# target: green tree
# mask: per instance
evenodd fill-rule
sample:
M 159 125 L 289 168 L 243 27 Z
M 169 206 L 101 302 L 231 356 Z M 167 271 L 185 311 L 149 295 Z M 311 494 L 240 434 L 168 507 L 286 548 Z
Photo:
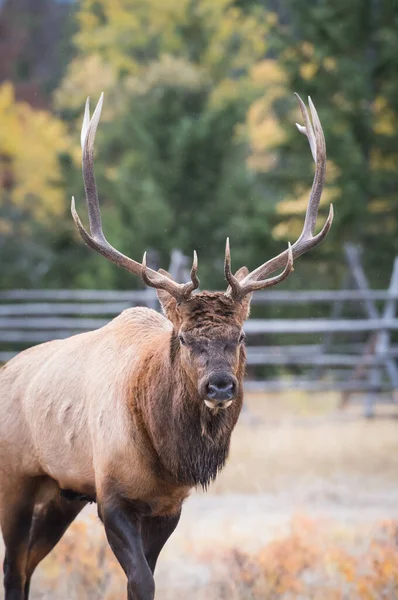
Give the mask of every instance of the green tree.
M 300 230 L 310 175 L 310 159 L 305 140 L 291 126 L 300 117 L 291 92 L 296 91 L 303 96 L 310 94 L 318 109 L 324 128 L 328 152 L 328 186 L 322 204 L 324 216 L 330 199 L 335 203 L 335 223 L 328 240 L 315 254 L 302 259 L 308 266 L 308 278 L 315 266 L 328 287 L 337 284 L 341 274 L 341 250 L 345 240 L 356 241 L 364 246 L 367 265 L 375 285 L 382 286 L 387 283 L 393 258 L 398 252 L 398 220 L 397 201 L 398 179 L 398 56 L 396 50 L 396 35 L 398 24 L 398 4 L 389 0 L 324 0 L 314 3 L 304 3 L 297 0 L 286 0 L 283 18 L 277 18 L 270 34 L 270 49 L 284 75 L 284 92 L 275 97 L 273 88 L 268 90 L 263 101 L 270 104 L 284 134 L 272 145 L 258 150 L 255 160 L 258 172 L 263 171 L 264 185 L 273 190 L 278 201 L 279 222 L 275 223 L 274 234 L 284 239 L 293 238 Z M 270 168 L 270 154 L 274 162 Z M 331 271 L 330 264 L 338 265 Z
M 73 120 L 76 130 L 80 125 L 83 98 L 92 91 L 95 97 L 103 87 L 106 92 L 104 113 L 98 136 L 97 172 L 106 232 L 111 242 L 124 252 L 139 259 L 144 249 L 154 248 L 160 252 L 161 264 L 167 267 L 171 248 L 178 247 L 190 255 L 195 248 L 199 252 L 200 272 L 204 286 L 223 285 L 223 260 L 226 235 L 231 235 L 233 256 L 236 267 L 247 261 L 258 263 L 258 246 L 251 243 L 261 225 L 261 257 L 265 256 L 268 230 L 265 218 L 268 208 L 259 193 L 255 173 L 247 167 L 248 144 L 245 121 L 248 108 L 261 89 L 251 74 L 252 64 L 264 55 L 267 22 L 253 13 L 244 13 L 230 0 L 172 1 L 168 2 L 125 0 L 113 3 L 84 0 L 78 13 L 80 28 L 76 38 L 77 54 L 56 96 L 57 105 L 65 116 Z M 81 262 L 73 283 L 79 285 L 130 287 L 137 284 L 126 274 L 91 254 L 84 267 Z M 75 193 L 80 190 L 79 211 L 84 216 L 81 187 L 74 175 Z M 85 67 L 98 76 L 82 77 Z

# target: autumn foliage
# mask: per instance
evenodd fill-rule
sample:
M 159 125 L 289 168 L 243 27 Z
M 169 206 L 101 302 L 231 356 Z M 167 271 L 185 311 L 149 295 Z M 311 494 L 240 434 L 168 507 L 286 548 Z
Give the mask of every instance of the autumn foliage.
M 233 549 L 222 558 L 228 562 L 231 579 L 228 583 L 217 581 L 221 593 L 220 598 L 263 600 L 371 600 L 392 599 L 398 597 L 398 547 L 397 542 L 398 524 L 394 521 L 383 522 L 376 525 L 372 531 L 372 539 L 362 537 L 359 531 L 353 531 L 349 526 L 343 528 L 326 520 L 313 519 L 303 515 L 297 515 L 291 522 L 290 530 L 279 538 L 271 541 L 257 553 L 251 555 Z
M 398 524 L 395 520 L 376 523 L 364 531 L 361 525 L 343 524 L 322 518 L 312 518 L 302 513 L 294 517 L 285 532 L 271 540 L 257 552 L 247 553 L 235 548 L 224 550 L 214 547 L 203 549 L 189 548 L 190 559 L 195 558 L 199 570 L 202 564 L 210 570 L 210 578 L 205 586 L 195 591 L 189 590 L 189 597 L 193 600 L 292 600 L 391 600 L 398 597 Z M 46 599 L 55 593 L 57 598 L 72 600 L 85 597 L 89 600 L 115 600 L 123 596 L 125 589 L 125 578 L 106 541 L 101 528 L 96 526 L 94 516 L 74 524 L 61 542 L 40 568 L 35 579 L 35 586 Z M 176 582 L 176 588 L 169 590 L 171 599 L 182 600 L 187 592 L 180 584 L 181 574 L 176 570 L 171 580 Z
M 0 30 L 7 33 L 0 41 L 4 65 L 0 72 L 0 234 L 4 234 L 0 287 L 55 287 L 132 288 L 128 275 L 105 266 L 78 246 L 69 212 L 70 196 L 82 197 L 83 192 L 78 162 L 81 117 L 86 96 L 96 99 L 103 90 L 106 98 L 96 150 L 97 174 L 107 235 L 127 255 L 141 256 L 144 249 L 157 249 L 160 264 L 167 266 L 174 246 L 189 255 L 195 247 L 201 258 L 201 276 L 207 287 L 219 288 L 223 284 L 214 252 L 224 247 L 226 235 L 232 238 L 236 264 L 258 264 L 258 256 L 272 256 L 300 233 L 313 170 L 306 142 L 293 125 L 300 118 L 293 92 L 312 96 L 319 111 L 327 142 L 328 160 L 327 182 L 319 209 L 324 217 L 331 201 L 335 204 L 335 224 L 325 245 L 303 261 L 301 280 L 292 279 L 285 285 L 339 287 L 343 273 L 342 246 L 347 239 L 366 246 L 365 261 L 370 280 L 381 287 L 387 284 L 393 258 L 398 253 L 396 207 L 397 171 L 397 68 L 396 35 L 398 12 L 391 0 L 374 2 L 327 0 L 321 3 L 263 0 L 78 0 L 69 3 L 44 0 L 38 3 L 4 0 L 0 14 Z

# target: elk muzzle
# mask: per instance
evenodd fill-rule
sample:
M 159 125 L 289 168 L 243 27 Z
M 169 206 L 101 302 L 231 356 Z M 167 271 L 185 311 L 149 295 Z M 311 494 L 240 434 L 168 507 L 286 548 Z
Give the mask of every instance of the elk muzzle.
M 209 377 L 207 381 L 204 385 L 204 403 L 210 408 L 227 408 L 231 404 L 237 393 L 237 380 L 234 376 L 227 374 L 216 374 Z

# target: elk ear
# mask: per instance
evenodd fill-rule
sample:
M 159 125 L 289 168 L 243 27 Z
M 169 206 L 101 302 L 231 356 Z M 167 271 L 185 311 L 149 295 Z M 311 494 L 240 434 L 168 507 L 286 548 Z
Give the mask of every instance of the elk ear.
M 157 289 L 157 295 L 162 308 L 162 310 L 166 317 L 172 322 L 174 326 L 178 329 L 180 325 L 180 316 L 178 312 L 176 299 L 170 294 L 166 291 L 161 289 Z M 171 279 L 173 278 L 168 272 L 163 269 L 159 269 L 158 272 L 163 275 Z
M 252 297 L 252 293 L 250 293 L 245 296 L 241 302 L 242 312 L 241 318 L 242 322 L 248 318 L 250 313 L 250 305 Z M 246 266 L 242 266 L 235 274 L 235 277 L 240 281 L 247 275 L 249 274 L 249 270 Z
M 245 266 L 240 267 L 236 273 L 235 272 L 235 277 L 240 281 L 246 276 L 249 274 L 249 271 L 247 267 Z

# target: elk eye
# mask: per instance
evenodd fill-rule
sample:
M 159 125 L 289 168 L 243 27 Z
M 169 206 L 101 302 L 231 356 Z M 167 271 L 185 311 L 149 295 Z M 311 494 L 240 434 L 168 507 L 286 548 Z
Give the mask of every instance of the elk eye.
M 245 333 L 243 332 L 240 334 L 239 341 L 240 344 L 244 342 L 246 337 Z
M 186 345 L 186 342 L 183 336 L 180 334 L 178 337 L 181 344 L 182 345 Z

